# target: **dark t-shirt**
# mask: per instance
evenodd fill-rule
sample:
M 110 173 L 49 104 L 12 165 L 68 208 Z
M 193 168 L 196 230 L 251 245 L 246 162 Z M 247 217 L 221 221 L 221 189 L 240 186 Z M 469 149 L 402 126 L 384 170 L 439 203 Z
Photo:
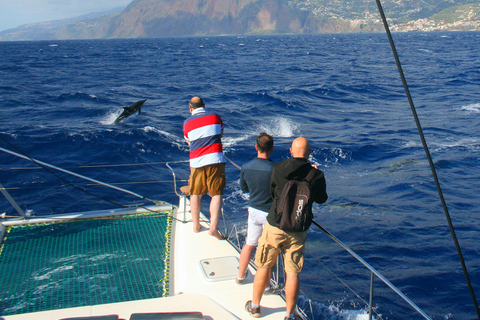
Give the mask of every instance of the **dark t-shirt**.
M 290 158 L 273 165 L 273 168 L 270 183 L 270 195 L 273 200 L 267 219 L 268 223 L 273 226 L 278 227 L 275 221 L 276 210 L 282 190 L 289 180 L 297 179 L 304 179 L 308 174 L 312 166 L 305 158 Z M 326 191 L 326 183 L 324 175 L 322 171 L 317 169 L 317 171 L 311 183 L 313 200 L 318 203 L 324 203 L 328 198 Z
M 273 166 L 273 162 L 269 159 L 263 159 L 255 158 L 242 166 L 240 178 L 240 185 L 242 192 L 250 192 L 249 206 L 265 212 L 269 212 L 271 206 L 272 200 L 270 196 L 270 179 Z

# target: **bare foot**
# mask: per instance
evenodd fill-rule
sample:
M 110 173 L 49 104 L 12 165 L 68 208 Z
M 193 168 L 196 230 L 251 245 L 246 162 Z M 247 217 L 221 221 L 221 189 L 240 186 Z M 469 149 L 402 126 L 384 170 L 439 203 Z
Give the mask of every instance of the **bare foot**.
M 224 240 L 225 238 L 224 236 L 220 234 L 217 230 L 215 231 L 211 231 L 210 229 L 209 234 L 210 235 L 217 238 L 219 240 Z
M 202 227 L 201 224 L 197 229 L 194 225 L 193 230 L 194 233 L 199 233 L 201 231 Z

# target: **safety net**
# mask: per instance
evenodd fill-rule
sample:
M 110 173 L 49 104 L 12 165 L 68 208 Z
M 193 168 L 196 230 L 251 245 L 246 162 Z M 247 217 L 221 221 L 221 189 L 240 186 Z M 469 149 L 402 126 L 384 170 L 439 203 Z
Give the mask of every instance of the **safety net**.
M 168 271 L 172 212 L 163 212 L 113 218 L 22 226 L 9 227 L 0 249 L 0 315 L 10 315 L 64 308 L 156 298 L 168 295 Z

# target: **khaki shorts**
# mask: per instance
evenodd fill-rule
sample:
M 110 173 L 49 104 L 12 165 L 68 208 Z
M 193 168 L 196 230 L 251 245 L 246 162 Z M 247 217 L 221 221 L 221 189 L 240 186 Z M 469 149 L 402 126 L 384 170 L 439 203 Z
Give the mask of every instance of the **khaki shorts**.
M 219 163 L 197 168 L 191 168 L 191 173 L 189 181 L 190 193 L 192 195 L 204 195 L 208 193 L 210 196 L 223 195 L 224 189 L 226 185 L 225 170 L 225 163 Z
M 255 258 L 255 263 L 258 268 L 273 268 L 282 249 L 284 250 L 285 270 L 286 274 L 296 275 L 300 273 L 303 267 L 304 259 L 304 246 L 307 236 L 307 231 L 301 232 L 285 232 L 278 228 L 272 226 L 266 221 L 262 235 L 260 238 Z

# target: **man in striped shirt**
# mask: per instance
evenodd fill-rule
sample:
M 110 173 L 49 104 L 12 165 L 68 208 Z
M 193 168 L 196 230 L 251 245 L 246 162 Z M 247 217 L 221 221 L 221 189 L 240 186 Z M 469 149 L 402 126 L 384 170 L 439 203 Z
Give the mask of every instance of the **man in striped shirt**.
M 190 163 L 191 173 L 189 181 L 190 193 L 190 205 L 193 222 L 194 232 L 199 233 L 201 228 L 200 221 L 201 197 L 207 193 L 211 196 L 210 207 L 210 227 L 209 234 L 221 240 L 225 238 L 218 232 L 218 225 L 221 213 L 223 202 L 223 194 L 226 183 L 225 174 L 225 161 L 221 139 L 224 126 L 221 118 L 217 114 L 205 110 L 205 105 L 203 101 L 200 97 L 192 97 L 189 102 L 189 110 L 192 115 L 185 121 L 183 126 L 184 136 L 190 147 Z

